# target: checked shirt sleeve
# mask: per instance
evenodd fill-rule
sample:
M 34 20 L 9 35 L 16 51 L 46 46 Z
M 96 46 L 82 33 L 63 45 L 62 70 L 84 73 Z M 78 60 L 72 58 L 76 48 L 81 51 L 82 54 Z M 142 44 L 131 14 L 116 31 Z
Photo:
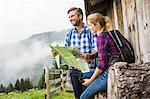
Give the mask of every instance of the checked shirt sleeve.
M 69 33 L 71 32 L 68 32 L 65 38 L 65 46 L 70 46 L 71 44 L 71 39 Z
M 110 40 L 108 40 L 106 35 L 104 35 L 101 33 L 98 38 L 97 41 L 98 56 L 98 63 L 97 67 L 103 71 L 108 67 L 108 47 L 107 49 L 108 45 L 108 41 Z

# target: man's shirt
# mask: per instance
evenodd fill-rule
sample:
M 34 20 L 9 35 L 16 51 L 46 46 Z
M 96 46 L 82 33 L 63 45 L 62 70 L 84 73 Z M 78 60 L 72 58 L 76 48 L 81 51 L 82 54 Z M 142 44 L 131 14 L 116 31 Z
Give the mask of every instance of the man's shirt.
M 83 25 L 81 32 L 82 33 L 78 33 L 76 29 L 76 28 L 71 29 L 67 35 L 66 38 L 65 42 L 65 46 L 73 46 L 78 47 L 80 51 L 82 54 L 87 53 L 92 53 L 92 50 L 97 47 L 96 46 L 97 42 L 96 44 L 97 34 L 96 36 L 92 34 L 88 27 L 85 25 Z M 93 62 L 91 61 L 88 62 L 89 65 L 93 64 Z M 92 66 L 88 66 L 90 67 Z
M 98 56 L 98 62 L 97 67 L 103 71 L 107 69 L 109 67 L 110 63 L 111 60 L 117 56 L 119 56 L 119 52 L 113 40 L 110 36 L 108 32 L 102 32 L 102 34 L 101 32 L 97 38 L 97 42 Z

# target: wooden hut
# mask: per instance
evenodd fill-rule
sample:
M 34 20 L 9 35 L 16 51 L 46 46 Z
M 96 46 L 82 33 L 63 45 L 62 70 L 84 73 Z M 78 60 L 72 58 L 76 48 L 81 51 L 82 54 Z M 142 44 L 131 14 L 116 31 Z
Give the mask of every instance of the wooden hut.
M 85 5 L 86 15 L 87 16 L 91 13 L 95 12 L 99 12 L 104 15 L 108 15 L 111 19 L 113 24 L 112 28 L 117 29 L 130 41 L 134 48 L 135 53 L 136 57 L 136 62 L 141 63 L 143 63 L 150 62 L 150 9 L 150 4 L 149 0 L 83 0 L 85 1 Z
M 134 49 L 135 54 L 136 58 L 136 63 L 132 64 L 120 63 L 115 64 L 115 65 L 110 67 L 109 72 L 108 83 L 107 98 L 110 99 L 149 99 L 150 97 L 150 9 L 150 4 L 149 0 L 84 0 L 85 4 L 85 9 L 86 15 L 87 17 L 90 13 L 97 12 L 98 12 L 104 15 L 106 15 L 110 17 L 112 21 L 112 28 L 114 29 L 118 29 L 131 43 Z

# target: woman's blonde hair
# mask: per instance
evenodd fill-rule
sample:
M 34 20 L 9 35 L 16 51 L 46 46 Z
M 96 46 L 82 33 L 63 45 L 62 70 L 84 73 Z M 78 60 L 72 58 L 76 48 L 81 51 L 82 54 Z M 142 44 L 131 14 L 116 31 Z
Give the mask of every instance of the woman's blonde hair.
M 111 28 L 111 21 L 109 17 L 107 16 L 103 16 L 102 14 L 98 13 L 94 13 L 90 14 L 87 18 L 87 20 L 91 22 L 92 24 L 96 25 L 98 22 L 101 26 L 101 28 L 105 29 L 102 31 L 109 31 Z

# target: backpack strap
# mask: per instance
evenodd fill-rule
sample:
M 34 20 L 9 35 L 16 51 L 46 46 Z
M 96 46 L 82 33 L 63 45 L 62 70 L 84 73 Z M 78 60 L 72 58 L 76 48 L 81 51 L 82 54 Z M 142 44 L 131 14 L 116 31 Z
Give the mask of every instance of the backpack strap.
M 114 33 L 120 46 L 121 47 L 123 47 L 123 44 L 122 44 L 120 39 L 117 34 L 115 29 L 114 28 Z
M 114 33 L 117 39 L 117 41 L 116 40 L 113 35 L 111 34 L 111 32 L 109 31 L 109 34 L 112 37 L 113 41 L 114 41 L 121 55 L 121 57 L 123 60 L 125 60 L 123 54 L 119 46 L 123 46 L 120 39 L 118 36 L 116 32 L 116 30 L 114 30 Z M 117 42 L 118 41 L 118 43 Z M 118 44 L 118 43 L 120 43 Z M 112 32 L 113 32 L 113 31 Z

